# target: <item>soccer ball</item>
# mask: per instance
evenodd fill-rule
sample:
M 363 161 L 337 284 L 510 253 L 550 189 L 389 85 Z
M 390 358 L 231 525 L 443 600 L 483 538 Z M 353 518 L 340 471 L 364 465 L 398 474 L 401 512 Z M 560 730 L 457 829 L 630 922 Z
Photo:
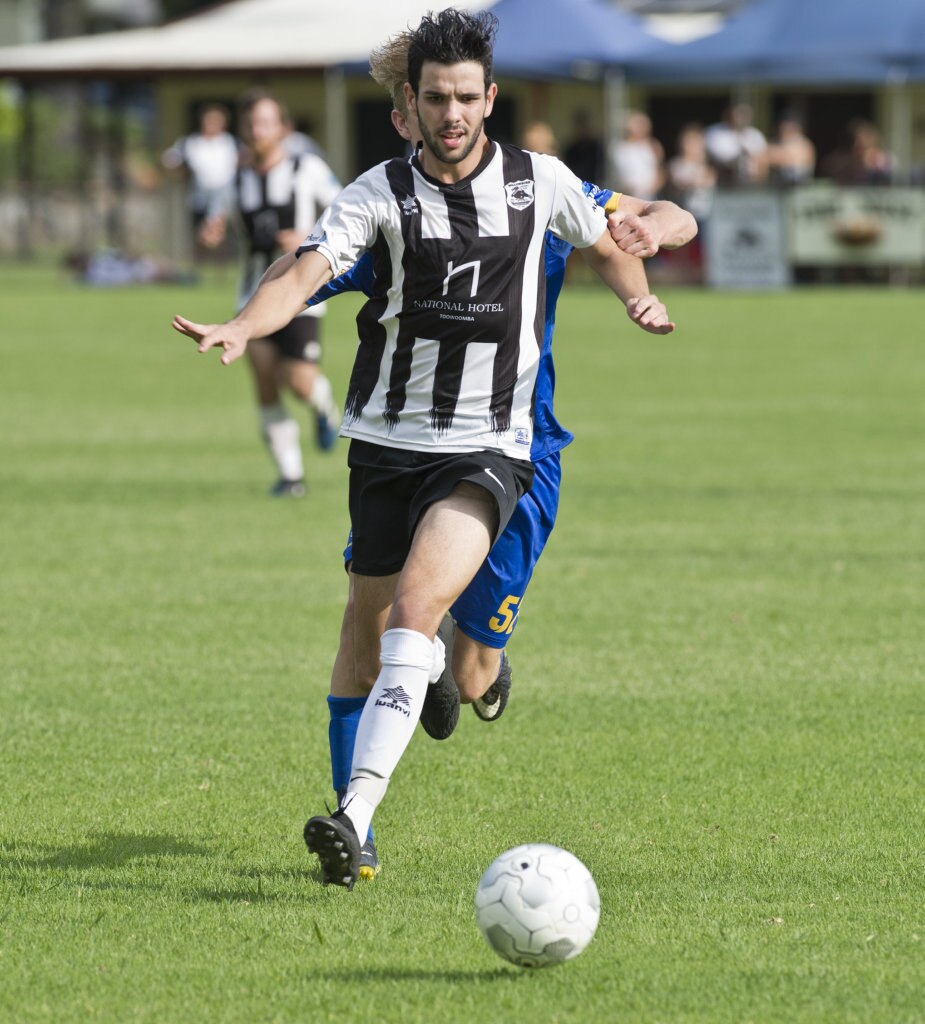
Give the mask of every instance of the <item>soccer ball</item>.
M 481 933 L 494 951 L 507 960 L 522 967 L 539 967 L 557 964 L 576 957 L 591 941 L 599 921 L 600 899 L 593 877 L 583 863 L 567 851 L 552 845 L 532 843 L 514 848 L 500 855 L 486 870 L 479 883 L 475 897 L 476 920 Z

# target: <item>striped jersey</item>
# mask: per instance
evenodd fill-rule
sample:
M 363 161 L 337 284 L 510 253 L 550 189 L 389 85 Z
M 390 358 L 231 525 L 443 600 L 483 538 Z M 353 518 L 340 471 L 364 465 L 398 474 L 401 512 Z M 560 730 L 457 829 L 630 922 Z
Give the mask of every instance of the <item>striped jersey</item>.
M 342 435 L 411 450 L 451 452 L 487 449 L 529 460 L 533 434 L 534 393 L 544 334 L 546 230 L 578 248 L 595 244 L 606 229 L 606 216 L 567 167 L 553 158 L 491 142 L 480 165 L 466 179 L 448 185 L 424 173 L 416 158 L 391 160 L 363 174 L 333 202 L 299 252 L 318 251 L 328 260 L 336 277 L 347 272 L 368 249 L 373 259 L 375 288 L 358 316 L 359 345 L 349 386 Z
M 564 283 L 567 260 L 574 248 L 547 231 L 545 261 L 546 294 L 545 299 L 545 330 L 534 395 L 533 436 L 530 457 L 534 463 L 559 451 L 571 443 L 574 437 L 557 419 L 554 412 L 555 371 L 552 348 L 558 298 Z M 333 278 L 307 301 L 309 307 L 343 293 L 361 291 L 369 297 L 375 295 L 376 287 L 372 254 L 367 251 L 348 272 Z M 617 210 L 622 194 L 582 181 L 582 189 L 608 214 Z
M 283 253 L 276 241 L 277 232 L 285 230 L 311 231 L 320 215 L 341 190 L 340 183 L 323 159 L 316 155 L 307 153 L 296 157 L 286 157 L 264 173 L 250 167 L 241 167 L 236 177 L 236 201 L 244 238 L 244 268 L 238 294 L 238 311 L 250 300 L 267 268 Z M 322 308 L 311 311 L 309 315 L 321 315 Z

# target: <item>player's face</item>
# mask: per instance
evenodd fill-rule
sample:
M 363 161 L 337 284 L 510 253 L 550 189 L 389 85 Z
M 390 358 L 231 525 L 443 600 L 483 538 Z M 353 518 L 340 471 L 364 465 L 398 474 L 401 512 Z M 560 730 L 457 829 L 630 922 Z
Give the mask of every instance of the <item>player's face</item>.
M 475 61 L 449 65 L 428 61 L 423 64 L 417 96 L 406 85 L 409 113 L 414 116 L 425 146 L 440 163 L 451 167 L 463 177 L 476 167 L 482 153 L 475 148 L 483 136 L 483 122 L 491 112 L 497 88 L 493 83 L 486 92 L 482 65 Z
M 248 127 L 251 146 L 257 157 L 263 157 L 273 152 L 286 136 L 287 128 L 283 120 L 279 106 L 272 99 L 265 99 L 257 102 L 251 110 Z

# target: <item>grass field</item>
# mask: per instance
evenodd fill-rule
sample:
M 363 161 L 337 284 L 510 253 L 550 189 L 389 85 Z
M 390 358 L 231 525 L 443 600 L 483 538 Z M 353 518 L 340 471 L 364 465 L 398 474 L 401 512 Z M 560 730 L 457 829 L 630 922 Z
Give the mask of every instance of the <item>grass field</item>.
M 486 726 L 465 709 L 456 735 L 439 745 L 418 731 L 376 819 L 383 875 L 351 893 L 322 888 L 301 840 L 302 823 L 329 798 L 325 694 L 346 583 L 338 557 L 345 534 L 345 446 L 328 458 L 309 450 L 310 497 L 276 504 L 264 495 L 273 473 L 259 443 L 245 369 L 220 367 L 167 328 L 173 311 L 208 319 L 227 315 L 230 281 L 190 290 L 81 291 L 48 272 L 5 269 L 0 287 L 0 416 L 3 543 L 0 582 L 0 1021 L 614 1022 L 909 1022 L 925 1020 L 925 661 L 924 656 L 925 432 L 921 294 L 868 290 L 741 296 L 686 292 L 667 295 L 680 330 L 668 339 L 637 332 L 599 291 L 572 291 L 560 303 L 559 411 L 579 437 L 567 454 L 560 523 L 538 570 L 511 648 L 516 690 L 503 721 Z M 480 939 L 471 905 L 479 873 L 502 850 L 525 841 L 556 842 L 583 858 L 597 879 L 604 907 L 597 938 L 578 961 L 534 975 L 503 964 Z M 353 349 L 350 299 L 327 321 L 328 366 L 342 393 Z

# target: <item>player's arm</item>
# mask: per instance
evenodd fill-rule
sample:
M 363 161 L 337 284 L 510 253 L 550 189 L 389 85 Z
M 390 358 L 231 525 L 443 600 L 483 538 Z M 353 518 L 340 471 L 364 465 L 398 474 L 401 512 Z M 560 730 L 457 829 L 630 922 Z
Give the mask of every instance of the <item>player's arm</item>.
M 317 251 L 307 251 L 299 259 L 292 253 L 280 258 L 268 270 L 254 294 L 237 316 L 223 324 L 199 324 L 177 315 L 172 323 L 174 329 L 198 342 L 200 353 L 215 347 L 223 348 L 221 363 L 228 365 L 243 354 L 249 341 L 255 338 L 265 337 L 286 326 L 296 314 L 304 308 L 306 295 L 312 295 L 332 277 L 332 269 L 328 259 Z
M 692 214 L 670 201 L 647 201 L 626 195 L 620 195 L 615 211 L 611 212 L 608 207 L 608 225 L 611 235 L 622 251 L 641 258 L 649 258 L 655 255 L 660 248 L 675 249 L 688 243 L 697 235 L 698 227 Z
M 614 292 L 624 305 L 631 320 L 647 332 L 658 334 L 672 333 L 676 325 L 669 318 L 665 307 L 656 296 L 650 293 L 644 264 L 640 259 L 621 250 L 614 242 L 609 232 L 605 231 L 594 245 L 581 250 L 584 258 L 608 287 Z

